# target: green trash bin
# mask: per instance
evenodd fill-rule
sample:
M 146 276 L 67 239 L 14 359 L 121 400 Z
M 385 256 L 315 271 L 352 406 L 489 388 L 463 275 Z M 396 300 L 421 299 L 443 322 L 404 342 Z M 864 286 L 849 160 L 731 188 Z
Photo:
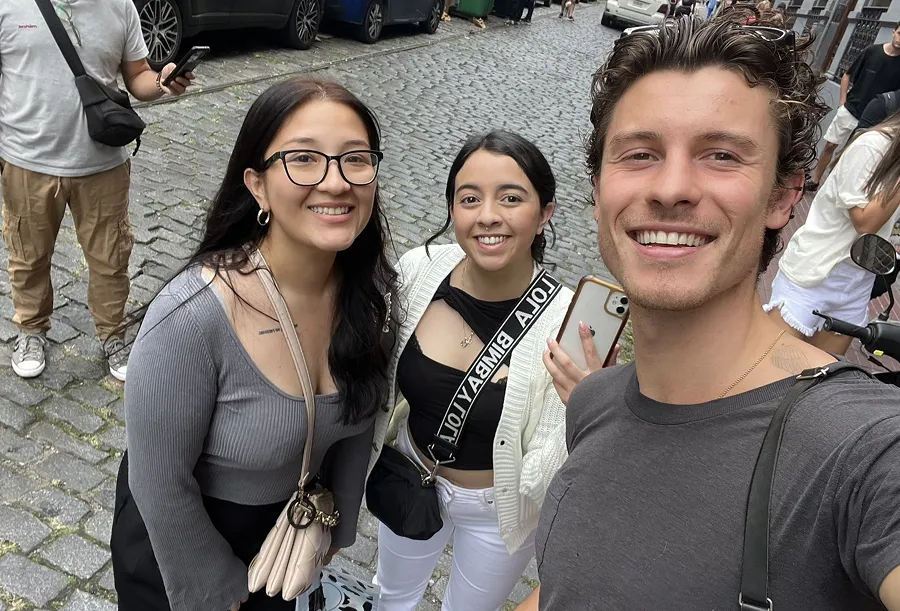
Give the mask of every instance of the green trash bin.
M 453 8 L 453 12 L 458 13 L 466 17 L 477 18 L 485 18 L 491 13 L 493 6 L 495 0 L 459 0 L 458 4 Z

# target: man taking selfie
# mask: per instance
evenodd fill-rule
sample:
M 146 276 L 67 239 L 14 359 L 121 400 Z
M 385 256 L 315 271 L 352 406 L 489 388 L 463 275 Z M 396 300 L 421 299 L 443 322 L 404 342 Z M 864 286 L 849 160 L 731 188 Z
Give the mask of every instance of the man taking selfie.
M 775 254 L 779 234 L 801 196 L 805 170 L 814 160 L 817 123 L 825 113 L 811 69 L 799 60 L 793 32 L 733 23 L 683 20 L 624 36 L 593 81 L 592 133 L 588 148 L 601 255 L 630 298 L 635 362 L 595 372 L 575 387 L 567 407 L 568 460 L 550 484 L 535 542 L 541 587 L 521 608 L 545 611 L 665 609 L 669 611 L 782 609 L 793 611 L 900 610 L 900 391 L 853 369 L 832 374 L 802 394 L 787 417 L 774 471 L 769 516 L 758 529 L 769 546 L 760 563 L 768 587 L 760 600 L 740 599 L 744 527 L 751 479 L 763 440 L 775 412 L 802 372 L 835 364 L 832 356 L 783 333 L 762 311 L 756 280 Z M 564 369 L 568 357 L 553 346 L 554 362 Z
M 128 265 L 134 239 L 127 214 L 131 167 L 127 149 L 93 141 L 74 77 L 35 0 L 1 0 L 0 5 L 0 166 L 3 200 L 3 237 L 9 251 L 8 269 L 15 312 L 13 320 L 19 331 L 11 361 L 15 374 L 28 379 L 44 372 L 46 336 L 53 307 L 51 260 L 66 207 L 70 209 L 89 272 L 88 303 L 112 376 L 125 381 L 127 360 L 120 328 L 129 291 Z M 129 92 L 138 100 L 151 101 L 165 94 L 182 94 L 194 75 L 175 78 L 167 87 L 163 83 L 176 66 L 170 63 L 158 75 L 147 63 L 148 50 L 142 37 L 139 17 L 132 0 L 49 0 L 88 75 L 113 90 L 120 73 Z

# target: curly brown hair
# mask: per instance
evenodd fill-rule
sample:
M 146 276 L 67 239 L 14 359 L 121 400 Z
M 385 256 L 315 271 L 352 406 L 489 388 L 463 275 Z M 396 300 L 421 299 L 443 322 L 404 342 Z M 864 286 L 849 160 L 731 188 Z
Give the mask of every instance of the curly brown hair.
M 796 39 L 794 44 L 777 43 L 760 35 L 754 28 L 772 25 L 760 19 L 750 27 L 739 23 L 755 13 L 736 8 L 711 21 L 688 18 L 667 21 L 656 30 L 625 35 L 616 41 L 613 52 L 593 77 L 591 119 L 593 130 L 586 143 L 587 167 L 591 176 L 599 175 L 607 133 L 615 106 L 628 89 L 640 78 L 653 72 L 671 70 L 689 73 L 709 67 L 719 67 L 740 73 L 751 87 L 764 86 L 775 94 L 772 113 L 779 135 L 779 148 L 775 184 L 780 188 L 788 187 L 790 178 L 808 170 L 816 160 L 816 145 L 820 135 L 819 121 L 829 112 L 818 93 L 818 78 L 803 58 L 803 52 L 810 46 L 811 38 Z M 760 261 L 759 274 L 765 270 L 778 250 L 780 229 L 766 229 Z

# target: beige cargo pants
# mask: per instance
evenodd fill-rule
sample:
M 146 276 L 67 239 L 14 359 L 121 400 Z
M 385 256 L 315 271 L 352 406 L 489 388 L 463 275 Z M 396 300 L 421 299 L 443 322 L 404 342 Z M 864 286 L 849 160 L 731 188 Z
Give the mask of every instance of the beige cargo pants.
M 2 234 L 9 251 L 8 269 L 15 312 L 13 321 L 22 333 L 45 333 L 50 327 L 50 317 L 53 310 L 53 289 L 50 276 L 51 262 L 57 237 L 67 204 L 72 213 L 78 239 L 87 261 L 89 273 L 88 303 L 100 340 L 105 341 L 115 334 L 123 320 L 130 287 L 128 265 L 133 245 L 133 235 L 128 216 L 128 202 L 130 182 L 130 161 L 107 171 L 83 177 L 59 177 L 32 172 L 0 160 L 0 181 L 3 198 L 3 221 Z

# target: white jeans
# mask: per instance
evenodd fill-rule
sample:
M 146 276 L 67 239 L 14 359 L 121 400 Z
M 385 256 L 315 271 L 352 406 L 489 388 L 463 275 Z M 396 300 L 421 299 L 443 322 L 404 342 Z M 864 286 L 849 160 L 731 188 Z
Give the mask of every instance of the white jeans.
M 443 478 L 438 478 L 437 486 L 444 524 L 443 528 L 428 541 L 417 541 L 398 536 L 383 524 L 379 525 L 377 574 L 375 581 L 381 588 L 380 611 L 413 611 L 422 598 L 436 565 L 448 542 L 452 539 L 453 549 L 451 573 L 442 604 L 442 611 L 499 611 L 517 583 L 534 552 L 533 536 L 513 555 L 509 554 L 499 534 L 498 520 L 492 489 L 471 490 L 455 486 Z M 398 434 L 397 450 L 415 458 L 405 426 Z

